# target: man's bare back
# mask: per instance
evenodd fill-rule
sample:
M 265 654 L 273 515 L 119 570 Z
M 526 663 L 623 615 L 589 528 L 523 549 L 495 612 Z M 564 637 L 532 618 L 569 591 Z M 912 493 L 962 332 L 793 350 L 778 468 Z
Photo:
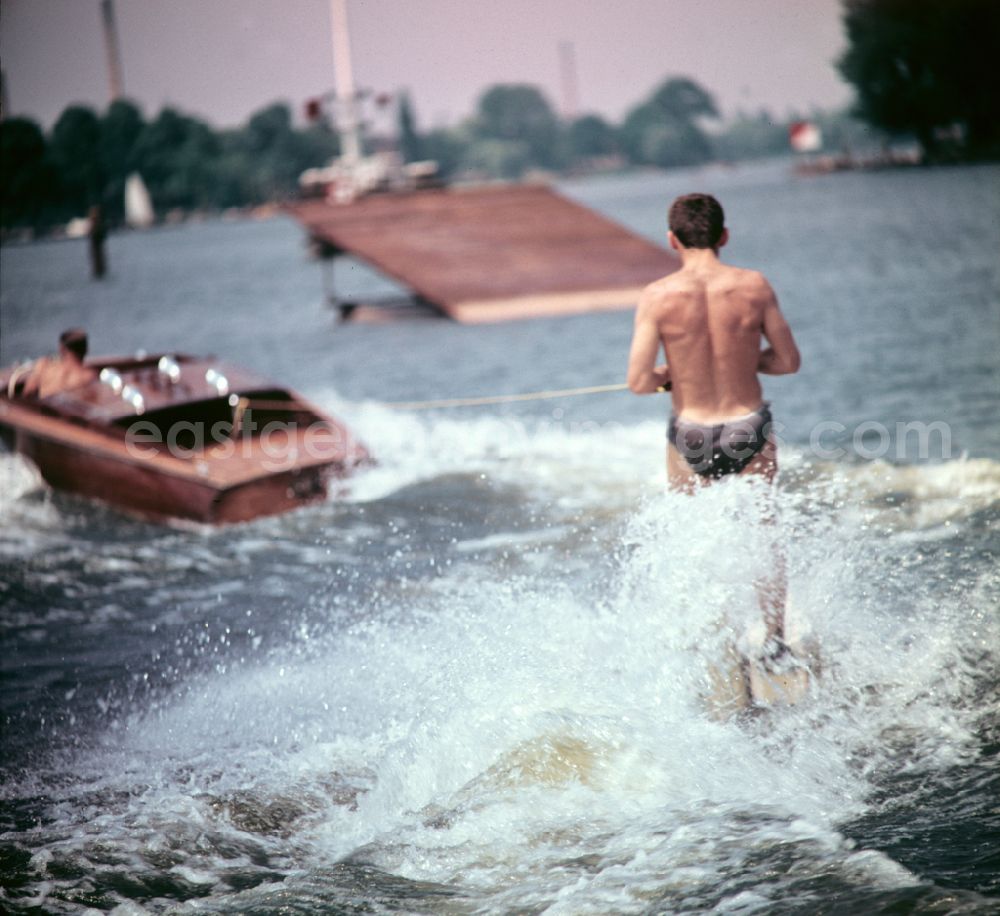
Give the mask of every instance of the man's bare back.
M 722 264 L 717 251 L 728 239 L 728 232 L 721 227 L 714 247 L 686 246 L 672 230 L 669 235 L 670 244 L 681 255 L 681 269 L 647 286 L 637 309 L 628 373 L 629 388 L 639 394 L 656 392 L 669 382 L 676 424 L 709 435 L 711 428 L 749 418 L 764 407 L 759 374 L 782 374 L 797 371 L 801 358 L 769 282 L 758 272 Z M 776 449 L 764 430 L 756 451 L 742 467 L 738 461 L 708 463 L 707 469 L 682 456 L 673 442 L 668 448 L 668 474 L 673 485 L 690 488 L 697 473 L 707 481 L 731 472 L 773 474 L 776 467 Z M 661 346 L 666 354 L 667 365 L 655 366 Z M 769 345 L 762 350 L 762 337 Z
M 646 304 L 657 327 L 657 335 L 664 348 L 671 373 L 673 408 L 678 415 L 704 423 L 715 423 L 751 412 L 760 406 L 763 397 L 757 375 L 764 316 L 769 299 L 774 301 L 768 284 L 760 274 L 720 264 L 713 254 L 711 262 L 691 264 L 652 285 L 646 292 L 650 301 Z

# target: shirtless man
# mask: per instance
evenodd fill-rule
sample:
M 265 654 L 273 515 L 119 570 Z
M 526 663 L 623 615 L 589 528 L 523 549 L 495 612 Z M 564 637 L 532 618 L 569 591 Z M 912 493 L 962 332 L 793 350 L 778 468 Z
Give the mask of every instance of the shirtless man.
M 70 329 L 61 334 L 59 340 L 59 351 L 57 357 L 44 357 L 36 360 L 26 378 L 21 392 L 23 396 L 36 396 L 41 398 L 86 384 L 97 376 L 94 369 L 84 365 L 88 344 L 87 334 L 82 329 Z
M 729 240 L 721 205 L 710 195 L 690 194 L 675 199 L 669 211 L 669 244 L 681 256 L 681 269 L 645 287 L 637 309 L 628 370 L 628 388 L 638 395 L 670 390 L 674 407 L 668 429 L 667 470 L 670 486 L 687 492 L 728 475 L 758 475 L 771 482 L 777 471 L 776 444 L 772 436 L 769 404 L 763 400 L 759 374 L 781 375 L 798 371 L 801 355 L 771 287 L 760 273 L 723 264 L 717 252 Z M 774 576 L 758 588 L 769 639 L 782 644 L 785 591 L 783 564 L 779 558 Z M 657 366 L 655 361 L 662 345 L 668 363 Z M 769 345 L 762 350 L 762 336 Z

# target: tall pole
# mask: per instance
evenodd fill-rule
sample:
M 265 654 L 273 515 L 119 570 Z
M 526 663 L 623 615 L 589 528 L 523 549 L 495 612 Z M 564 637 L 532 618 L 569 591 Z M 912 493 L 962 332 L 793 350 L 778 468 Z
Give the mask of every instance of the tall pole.
M 8 94 L 8 86 L 6 74 L 0 68 L 0 121 L 6 119 L 10 113 L 10 104 Z
M 113 102 L 123 97 L 124 92 L 123 72 L 116 24 L 112 0 L 101 0 L 101 8 L 109 77 L 110 95 L 110 101 Z
M 563 119 L 569 121 L 576 117 L 578 110 L 578 86 L 574 44 L 570 41 L 561 41 L 558 46 L 559 52 L 560 74 Z
M 340 139 L 342 157 L 350 163 L 355 163 L 361 159 L 361 150 L 348 27 L 346 0 L 330 0 L 332 39 L 338 108 L 337 122 Z

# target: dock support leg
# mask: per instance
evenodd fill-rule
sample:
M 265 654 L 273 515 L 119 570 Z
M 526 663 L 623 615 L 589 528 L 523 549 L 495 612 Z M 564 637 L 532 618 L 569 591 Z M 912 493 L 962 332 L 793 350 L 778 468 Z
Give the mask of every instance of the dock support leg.
M 324 302 L 330 308 L 337 309 L 341 321 L 347 321 L 357 306 L 355 302 L 338 299 L 335 288 L 335 260 L 344 253 L 340 248 L 323 239 L 313 236 L 310 240 L 310 245 L 314 255 L 321 261 L 322 286 Z

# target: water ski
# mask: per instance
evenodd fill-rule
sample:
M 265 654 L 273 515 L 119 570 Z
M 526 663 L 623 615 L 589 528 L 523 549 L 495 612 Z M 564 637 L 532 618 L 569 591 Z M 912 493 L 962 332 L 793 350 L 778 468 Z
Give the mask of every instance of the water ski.
M 819 672 L 818 655 L 815 645 L 793 645 L 770 657 L 756 653 L 751 657 L 739 651 L 732 643 L 727 643 L 720 663 L 709 665 L 709 679 L 710 687 L 705 699 L 710 715 L 721 721 L 741 713 L 757 711 L 774 707 L 795 705 L 806 698 L 812 679 Z

